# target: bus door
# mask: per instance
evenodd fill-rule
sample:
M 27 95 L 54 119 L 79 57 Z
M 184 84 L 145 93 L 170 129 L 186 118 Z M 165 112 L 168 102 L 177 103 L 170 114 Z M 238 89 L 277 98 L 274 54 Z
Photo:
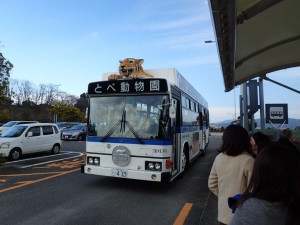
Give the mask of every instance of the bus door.
M 200 132 L 201 137 L 200 138 L 200 150 L 204 150 L 205 148 L 205 138 L 204 123 L 204 119 L 203 121 L 204 115 L 203 109 L 204 108 L 200 107 Z
M 176 174 L 180 171 L 179 169 L 181 152 L 180 154 L 180 118 L 181 116 L 180 111 L 180 107 L 178 104 L 178 100 L 173 98 L 172 101 L 174 108 L 175 106 L 176 111 L 176 115 L 175 119 L 172 119 L 171 126 L 172 124 L 173 136 L 173 147 L 172 158 L 173 164 L 172 175 Z

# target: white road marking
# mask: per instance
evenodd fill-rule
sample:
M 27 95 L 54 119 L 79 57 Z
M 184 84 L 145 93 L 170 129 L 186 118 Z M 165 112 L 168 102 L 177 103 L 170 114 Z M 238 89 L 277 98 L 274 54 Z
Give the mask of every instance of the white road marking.
M 32 160 L 39 159 L 47 158 L 52 157 L 64 155 L 72 153 L 70 154 L 78 154 L 78 155 L 74 157 L 70 157 L 62 159 L 55 160 L 51 161 L 48 161 L 41 164 L 45 164 L 49 162 L 57 161 L 66 159 L 75 158 L 83 155 L 83 153 L 67 151 L 68 152 L 61 151 L 61 153 L 57 154 L 44 156 L 32 158 L 20 160 L 8 162 L 4 163 L 4 165 L 14 164 L 18 164 L 18 163 Z M 24 168 L 28 167 L 26 166 L 25 167 L 21 167 L 19 168 Z M 34 165 L 36 164 L 31 164 Z M 30 167 L 32 166 L 28 166 L 29 167 Z
M 21 162 L 27 161 L 35 159 L 39 159 L 43 158 L 52 157 L 60 155 L 62 155 L 70 153 L 79 153 L 77 152 L 68 152 L 62 153 L 61 151 L 61 153 L 53 155 L 44 156 L 32 158 L 20 160 L 8 162 L 5 163 L 5 165 L 7 164 L 11 164 Z
M 77 153 L 80 155 L 65 158 L 61 159 L 54 160 L 40 163 L 28 165 L 27 166 L 19 167 L 20 168 L 27 168 L 40 165 L 48 164 L 54 162 L 65 160 L 69 159 L 76 158 L 83 155 L 83 153 Z

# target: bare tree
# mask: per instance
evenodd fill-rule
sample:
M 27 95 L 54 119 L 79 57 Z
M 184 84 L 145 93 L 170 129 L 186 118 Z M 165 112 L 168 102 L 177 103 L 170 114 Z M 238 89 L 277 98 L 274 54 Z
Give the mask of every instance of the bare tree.
M 59 92 L 59 97 L 61 101 L 69 105 L 75 106 L 74 105 L 77 103 L 78 97 L 77 97 L 73 95 L 71 95 L 65 92 Z
M 24 93 L 20 92 L 20 85 L 19 80 L 13 79 L 11 79 L 10 84 L 10 88 L 11 94 L 15 104 L 20 105 L 21 105 L 21 104 L 23 100 L 23 94 Z
M 11 79 L 10 86 L 11 95 L 13 99 L 16 104 L 21 105 L 23 101 L 28 101 L 39 105 L 41 104 L 52 105 L 56 102 L 63 102 L 69 105 L 73 106 L 77 103 L 78 99 L 75 95 L 71 95 L 65 92 L 59 90 L 59 85 L 51 84 L 39 84 L 39 86 L 36 86 L 32 83 L 28 81 L 20 81 L 15 79 Z
M 33 84 L 29 81 L 25 80 L 27 81 L 23 81 L 20 86 L 21 86 L 22 92 L 23 92 L 24 100 L 25 101 L 31 102 L 34 97 L 33 98 L 34 89 Z
M 59 91 L 58 89 L 58 85 L 50 84 L 48 84 L 46 89 L 45 96 L 45 104 L 50 105 L 52 105 L 54 101 L 58 101 L 58 95 Z
M 33 100 L 37 105 L 45 103 L 44 102 L 45 97 L 46 93 L 46 89 L 48 87 L 44 84 L 40 84 L 39 86 L 34 88 L 34 95 Z

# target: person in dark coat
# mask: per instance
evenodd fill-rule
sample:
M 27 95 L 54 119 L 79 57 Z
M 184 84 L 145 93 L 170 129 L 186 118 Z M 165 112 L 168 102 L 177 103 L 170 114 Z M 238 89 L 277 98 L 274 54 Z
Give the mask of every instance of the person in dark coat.
M 265 147 L 271 144 L 272 142 L 271 138 L 267 135 L 261 132 L 257 132 L 253 134 L 251 138 L 251 144 L 253 153 L 253 157 L 257 157 L 255 156 Z
M 296 150 L 297 150 L 297 146 L 293 143 L 294 139 L 293 138 L 293 134 L 291 130 L 289 129 L 285 129 L 281 131 L 279 140 L 277 142 L 282 145 L 288 146 L 288 147 L 293 149 Z
M 246 190 L 238 200 L 237 208 L 233 214 L 233 218 L 229 225 L 299 225 L 300 217 L 300 163 L 300 154 L 286 145 L 278 143 L 273 143 L 262 149 L 255 159 L 254 167 L 250 182 Z

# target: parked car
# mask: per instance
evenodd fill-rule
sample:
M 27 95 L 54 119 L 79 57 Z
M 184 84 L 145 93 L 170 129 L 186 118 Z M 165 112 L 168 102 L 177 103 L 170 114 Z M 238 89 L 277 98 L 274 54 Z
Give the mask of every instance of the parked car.
M 5 131 L 11 127 L 15 125 L 22 124 L 34 123 L 38 123 L 38 121 L 10 121 L 4 124 L 0 127 L 0 136 Z
M 87 128 L 87 124 L 80 124 L 72 127 L 63 131 L 61 137 L 62 135 L 62 140 L 76 140 L 80 141 L 85 139 L 86 138 Z
M 71 127 L 82 123 L 78 122 L 57 122 L 56 125 L 57 125 L 61 132 L 67 129 L 70 129 Z
M 30 124 L 23 124 L 15 125 L 10 128 L 3 133 L 0 137 L 0 153 L 2 153 L 7 157 L 8 157 L 12 160 L 18 160 L 21 156 L 25 154 L 46 151 L 50 151 L 54 154 L 60 153 L 61 145 L 60 132 L 56 124 L 50 123 L 32 123 Z

